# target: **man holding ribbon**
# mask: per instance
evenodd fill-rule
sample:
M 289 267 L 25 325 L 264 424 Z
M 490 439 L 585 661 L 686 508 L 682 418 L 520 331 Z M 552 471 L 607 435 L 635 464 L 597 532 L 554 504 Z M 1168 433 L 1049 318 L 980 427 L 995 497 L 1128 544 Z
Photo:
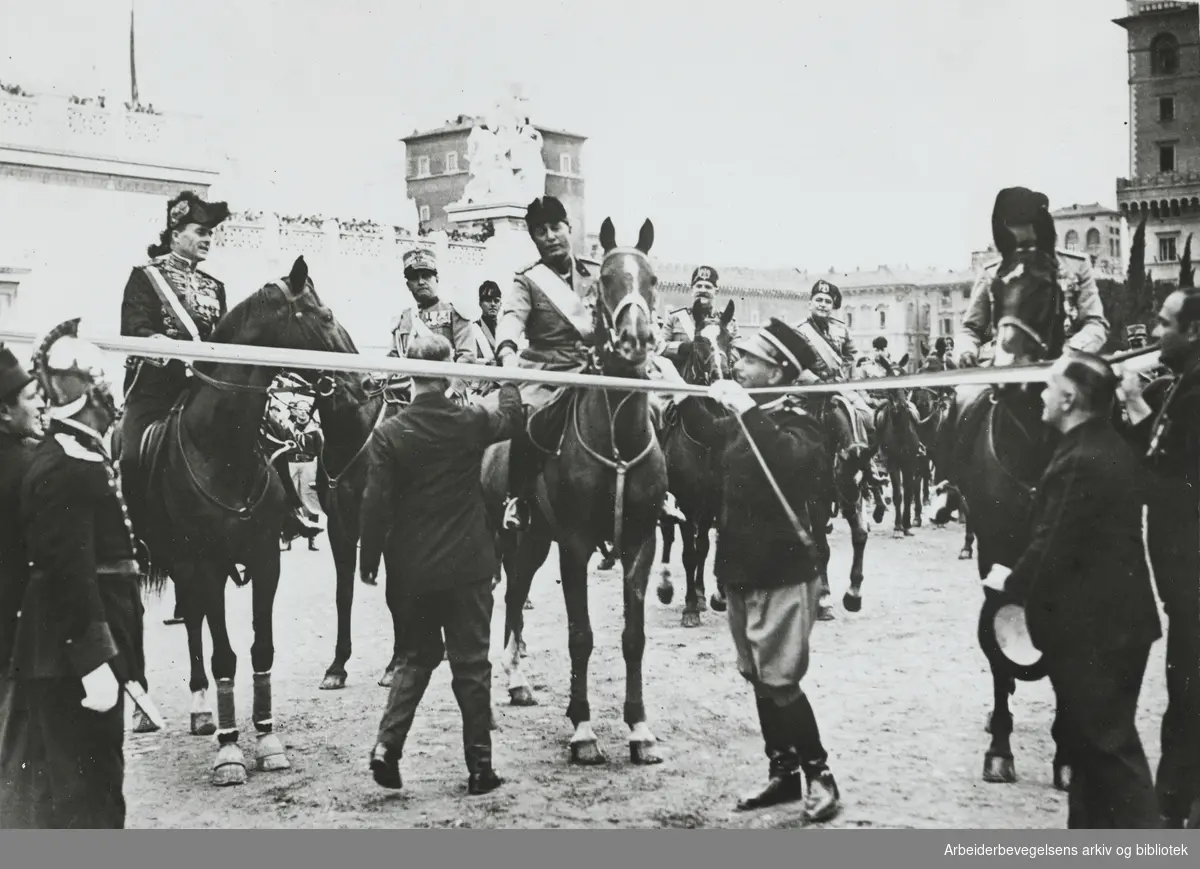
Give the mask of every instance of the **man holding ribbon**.
M 822 479 L 830 474 L 821 426 L 792 397 L 767 402 L 749 394 L 747 388 L 791 385 L 817 361 L 806 339 L 775 317 L 763 330 L 737 341 L 736 380 L 717 380 L 708 395 L 730 411 L 730 416 L 717 417 L 686 393 L 675 396 L 679 412 L 692 438 L 720 451 L 723 484 L 714 571 L 727 589 L 729 622 L 740 674 L 753 686 L 769 767 L 767 786 L 736 804 L 740 811 L 803 799 L 806 781 L 808 793 L 802 812 L 809 822 L 827 821 L 839 812 L 840 798 L 810 701 L 799 685 L 809 666 L 809 639 L 817 614 L 820 590 L 807 504 Z M 666 378 L 682 383 L 681 376 L 667 372 Z

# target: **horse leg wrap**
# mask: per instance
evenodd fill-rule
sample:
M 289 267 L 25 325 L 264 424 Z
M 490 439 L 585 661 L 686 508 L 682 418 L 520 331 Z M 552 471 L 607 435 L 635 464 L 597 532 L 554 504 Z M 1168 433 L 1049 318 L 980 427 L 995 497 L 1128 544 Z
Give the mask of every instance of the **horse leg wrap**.
M 220 744 L 237 743 L 239 735 L 236 725 L 236 717 L 233 679 L 218 679 L 217 684 L 218 740 Z
M 273 725 L 271 686 L 271 673 L 267 672 L 253 674 L 253 720 L 256 730 L 260 733 L 271 733 Z

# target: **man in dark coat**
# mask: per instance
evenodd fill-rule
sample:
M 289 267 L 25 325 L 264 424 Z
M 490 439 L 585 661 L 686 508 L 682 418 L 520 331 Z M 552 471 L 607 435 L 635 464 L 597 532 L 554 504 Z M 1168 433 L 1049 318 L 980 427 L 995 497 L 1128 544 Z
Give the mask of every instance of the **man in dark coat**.
M 829 767 L 812 706 L 800 683 L 809 663 L 809 636 L 816 617 L 820 590 L 811 544 L 811 529 L 806 506 L 830 472 L 820 425 L 789 398 L 760 405 L 745 388 L 787 385 L 819 361 L 802 335 L 774 317 L 763 330 L 736 341 L 741 354 L 735 365 L 735 379 L 715 382 L 709 396 L 733 412 L 728 417 L 715 417 L 697 397 L 677 395 L 678 412 L 693 439 L 720 451 L 724 482 L 714 572 L 727 588 L 729 624 L 737 654 L 739 672 L 753 687 L 770 770 L 767 786 L 737 804 L 741 811 L 802 799 L 806 779 L 809 793 L 803 811 L 808 821 L 829 821 L 840 809 L 838 789 Z M 788 500 L 793 516 L 788 515 L 765 474 L 755 447 Z
M 24 720 L 26 716 L 24 699 L 15 682 L 7 675 L 22 596 L 28 583 L 28 559 L 19 521 L 21 483 L 31 461 L 34 447 L 32 440 L 43 434 L 40 416 L 44 404 L 35 378 L 24 369 L 10 350 L 0 345 L 0 515 L 5 519 L 0 524 L 0 829 L 37 828 L 35 806 L 23 800 L 9 799 L 9 793 L 20 793 L 29 787 L 32 772 L 18 737 L 25 732 Z
M 1168 620 L 1166 657 L 1168 704 L 1161 726 L 1162 753 L 1155 780 L 1165 827 L 1200 829 L 1200 290 L 1189 288 L 1176 291 L 1163 302 L 1154 336 L 1160 340 L 1160 359 L 1174 374 L 1147 386 L 1135 371 L 1127 374 L 1121 387 L 1131 427 L 1128 436 L 1151 473 L 1147 517 L 1147 547 L 1158 591 Z M 1166 388 L 1177 386 L 1161 418 Z
M 413 402 L 375 429 L 368 451 L 369 471 L 362 509 L 360 572 L 364 581 L 374 582 L 381 554 L 386 562 L 388 606 L 399 615 L 398 638 L 400 657 L 369 765 L 377 783 L 386 788 L 402 788 L 399 763 L 419 703 L 438 664 L 448 656 L 454 692 L 463 716 L 463 741 L 470 795 L 487 793 L 503 783 L 491 766 L 491 666 L 488 655 L 493 602 L 491 582 L 498 566 L 493 535 L 487 521 L 481 483 L 482 459 L 488 445 L 511 438 L 525 422 L 520 395 L 515 386 L 505 383 L 498 392 L 498 410 L 458 405 L 446 396 L 447 379 L 413 377 Z M 450 362 L 452 347 L 443 336 L 416 336 L 408 346 L 408 358 Z
M 1043 653 L 1059 707 L 1060 739 L 1073 767 L 1069 793 L 1068 828 L 1155 828 L 1160 826 L 1152 779 L 1135 723 L 1139 695 L 1150 649 L 1162 633 L 1143 549 L 1141 476 L 1138 459 L 1112 423 L 1117 377 L 1104 359 L 1081 351 L 1069 352 L 1054 363 L 1043 397 L 1043 420 L 1062 435 L 1036 490 L 1032 541 L 1001 586 L 1004 592 L 1025 604 L 1030 639 Z M 999 577 L 988 579 L 994 592 Z
M 104 439 L 116 415 L 97 347 L 74 338 L 77 319 L 54 329 L 35 353 L 34 369 L 51 405 L 48 435 L 36 448 L 21 487 L 20 520 L 29 566 L 29 580 L 20 604 L 8 675 L 23 696 L 24 715 L 4 720 L 0 743 L 18 747 L 31 774 L 0 792 L 4 805 L 23 806 L 33 814 L 33 826 L 48 828 L 124 828 L 124 682 L 144 680 L 141 603 L 132 531 Z

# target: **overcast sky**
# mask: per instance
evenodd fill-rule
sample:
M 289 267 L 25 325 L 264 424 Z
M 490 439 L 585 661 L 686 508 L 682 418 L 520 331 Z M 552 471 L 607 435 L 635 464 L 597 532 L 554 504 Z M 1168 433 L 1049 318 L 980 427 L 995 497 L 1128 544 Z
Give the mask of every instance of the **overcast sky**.
M 644 216 L 656 222 L 655 254 L 670 259 L 819 270 L 892 265 L 966 267 L 971 250 L 987 245 L 992 199 L 1001 186 L 1022 184 L 1046 191 L 1054 208 L 1076 202 L 1115 204 L 1115 178 L 1128 174 L 1126 33 L 1111 20 L 1124 14 L 1124 0 L 830 0 L 826 2 L 621 0 L 558 2 L 550 0 L 206 0 L 136 0 L 138 80 L 143 103 L 206 116 L 231 153 L 313 212 L 342 213 L 365 201 L 372 180 L 403 193 L 401 136 L 464 113 L 485 111 L 511 80 L 524 83 L 537 122 L 589 136 L 584 153 L 589 231 L 610 214 L 631 243 Z M 0 81 L 124 100 L 128 95 L 129 0 L 0 0 Z

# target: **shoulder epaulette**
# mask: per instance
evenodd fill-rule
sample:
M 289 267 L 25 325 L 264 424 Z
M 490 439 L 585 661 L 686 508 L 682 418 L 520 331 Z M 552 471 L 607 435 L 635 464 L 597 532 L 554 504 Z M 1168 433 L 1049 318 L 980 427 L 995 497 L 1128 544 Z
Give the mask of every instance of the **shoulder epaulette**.
M 581 264 L 597 268 L 601 267 L 601 262 L 588 257 L 578 256 L 575 257 L 577 264 Z
M 515 274 L 523 274 L 529 271 L 535 267 L 540 264 L 540 260 L 533 262 L 526 266 L 517 270 Z
M 104 462 L 104 456 L 88 449 L 76 439 L 67 433 L 57 433 L 54 438 L 67 456 L 75 459 L 92 462 Z

